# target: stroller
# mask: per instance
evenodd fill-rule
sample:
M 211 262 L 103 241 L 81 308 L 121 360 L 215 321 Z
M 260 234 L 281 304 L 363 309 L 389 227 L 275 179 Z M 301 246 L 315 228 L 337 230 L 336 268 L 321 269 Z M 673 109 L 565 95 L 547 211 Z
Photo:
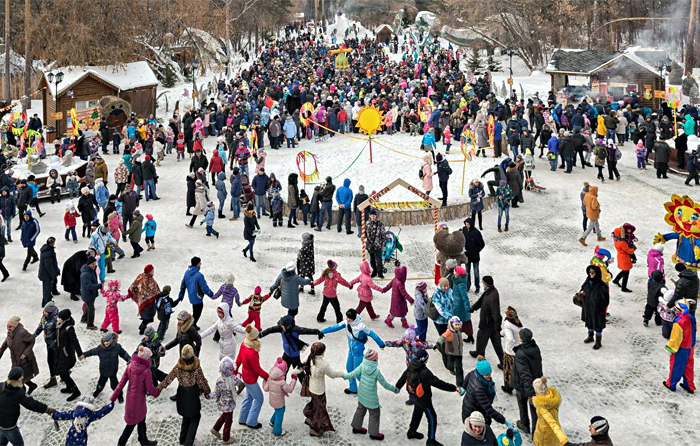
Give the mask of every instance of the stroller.
M 398 239 L 401 231 L 400 228 L 398 234 L 396 234 L 390 230 L 386 230 L 386 240 L 382 251 L 383 273 L 387 273 L 387 269 L 386 265 L 391 263 L 392 261 L 396 267 L 400 267 L 401 263 L 398 258 L 398 252 L 403 252 L 403 247 Z

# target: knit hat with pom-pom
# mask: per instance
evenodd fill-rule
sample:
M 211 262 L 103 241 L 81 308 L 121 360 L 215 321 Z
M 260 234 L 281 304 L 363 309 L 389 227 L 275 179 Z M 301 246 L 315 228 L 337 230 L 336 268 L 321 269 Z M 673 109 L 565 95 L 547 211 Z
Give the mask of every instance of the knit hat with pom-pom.
M 278 357 L 273 367 L 280 369 L 283 373 L 285 375 L 288 369 L 288 366 L 284 360 L 280 357 Z
M 150 360 L 152 353 L 150 349 L 148 347 L 140 346 L 138 350 L 138 356 L 143 359 Z

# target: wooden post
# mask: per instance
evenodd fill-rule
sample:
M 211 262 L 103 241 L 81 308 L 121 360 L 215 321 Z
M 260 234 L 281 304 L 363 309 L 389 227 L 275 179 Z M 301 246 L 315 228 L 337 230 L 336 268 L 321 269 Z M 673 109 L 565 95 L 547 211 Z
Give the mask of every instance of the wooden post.
M 365 210 L 363 209 L 359 212 L 361 212 L 361 234 L 362 256 L 362 262 L 366 261 L 366 248 L 365 219 Z
M 31 19 L 31 0 L 25 0 L 24 23 L 25 55 L 24 91 L 24 95 L 28 97 L 23 101 L 23 111 L 25 111 L 31 107 L 32 71 L 31 44 L 30 46 L 31 37 L 30 28 L 29 24 Z
M 370 161 L 371 165 L 373 163 L 372 146 L 372 140 L 371 133 L 368 138 L 369 142 L 369 147 Z

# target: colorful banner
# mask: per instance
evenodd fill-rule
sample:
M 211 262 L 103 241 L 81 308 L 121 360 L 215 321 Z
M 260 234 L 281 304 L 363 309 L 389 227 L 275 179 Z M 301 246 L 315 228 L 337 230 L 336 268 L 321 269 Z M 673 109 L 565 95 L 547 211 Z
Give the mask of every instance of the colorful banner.
M 432 207 L 431 203 L 427 201 L 418 201 L 408 202 L 404 201 L 402 202 L 376 202 L 372 204 L 372 207 L 379 209 L 407 210 L 412 209 L 428 209 Z

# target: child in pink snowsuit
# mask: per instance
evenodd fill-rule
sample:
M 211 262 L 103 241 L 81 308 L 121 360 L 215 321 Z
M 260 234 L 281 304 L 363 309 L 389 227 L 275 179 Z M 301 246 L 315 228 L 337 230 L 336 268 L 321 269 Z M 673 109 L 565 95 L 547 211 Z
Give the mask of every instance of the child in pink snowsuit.
M 392 292 L 390 310 L 389 314 L 385 320 L 385 324 L 391 328 L 394 328 L 392 321 L 395 317 L 399 317 L 401 319 L 402 327 L 407 329 L 409 326 L 406 317 L 408 310 L 406 302 L 407 301 L 413 305 L 414 300 L 405 289 L 405 283 L 407 275 L 407 269 L 405 266 L 395 267 L 395 275 L 394 279 L 382 289 L 382 293 L 386 293 L 391 288 Z
M 121 333 L 119 325 L 119 320 L 118 303 L 129 299 L 128 294 L 123 295 L 119 293 L 120 283 L 118 280 L 112 280 L 108 282 L 107 291 L 103 289 L 100 290 L 101 294 L 106 298 L 105 317 L 101 326 L 101 330 L 106 332 L 110 324 L 111 324 L 114 331 L 119 334 Z
M 274 365 L 269 373 L 269 378 L 263 382 L 263 390 L 270 393 L 268 400 L 274 411 L 269 423 L 273 428 L 273 435 L 280 437 L 287 433 L 282 430 L 284 416 L 286 399 L 293 391 L 297 381 L 297 375 L 293 373 L 290 382 L 285 382 L 285 376 L 287 372 L 287 365 L 283 359 L 278 357 Z
M 118 241 L 120 240 L 121 234 L 124 229 L 123 225 L 119 216 L 116 212 L 111 214 L 111 217 L 108 223 L 108 226 L 113 238 Z
M 380 292 L 384 292 L 383 289 L 374 283 L 371 277 L 371 267 L 369 262 L 365 261 L 360 264 L 360 275 L 351 281 L 350 284 L 352 286 L 357 283 L 359 283 L 358 292 L 358 297 L 360 301 L 356 310 L 358 316 L 366 308 L 369 315 L 372 320 L 376 320 L 380 317 L 375 312 L 372 305 L 373 294 L 372 291 L 373 289 Z
M 450 151 L 453 136 L 454 136 L 451 132 L 450 125 L 446 126 L 443 132 L 443 142 L 445 146 L 446 150 L 446 153 L 449 153 Z

